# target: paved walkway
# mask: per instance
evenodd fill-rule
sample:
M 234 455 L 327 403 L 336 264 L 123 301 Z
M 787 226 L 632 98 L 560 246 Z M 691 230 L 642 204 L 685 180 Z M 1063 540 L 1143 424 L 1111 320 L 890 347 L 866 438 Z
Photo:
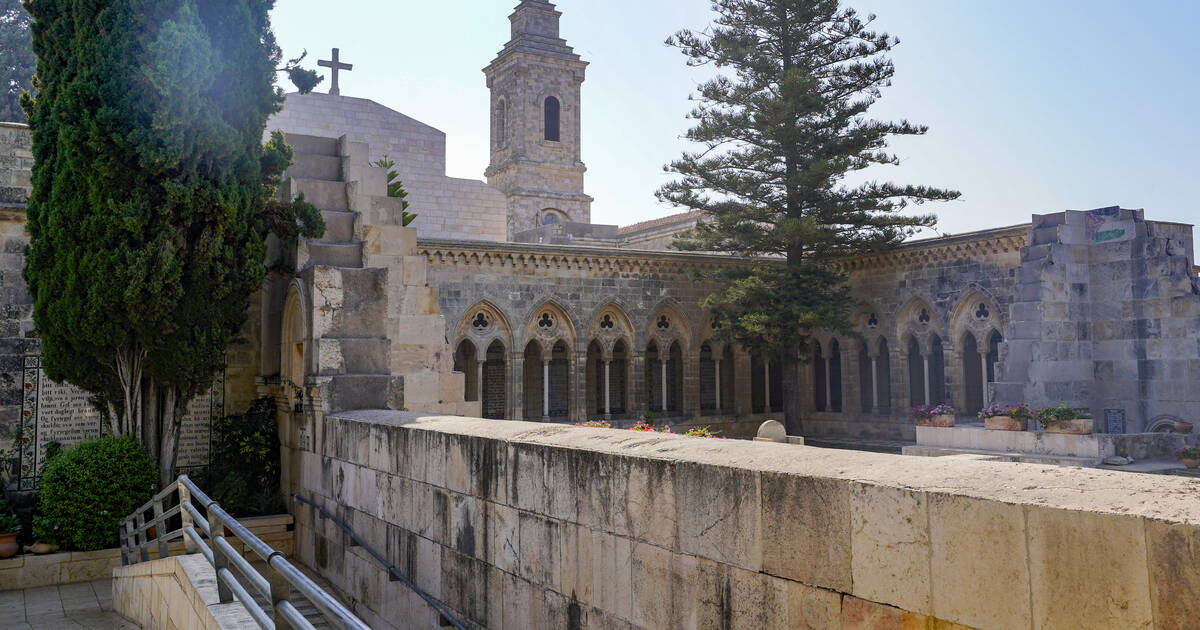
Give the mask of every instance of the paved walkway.
M 112 611 L 112 597 L 111 578 L 90 582 L 34 588 L 22 590 L 0 591 L 0 630 L 139 630 L 140 626 L 129 621 Z

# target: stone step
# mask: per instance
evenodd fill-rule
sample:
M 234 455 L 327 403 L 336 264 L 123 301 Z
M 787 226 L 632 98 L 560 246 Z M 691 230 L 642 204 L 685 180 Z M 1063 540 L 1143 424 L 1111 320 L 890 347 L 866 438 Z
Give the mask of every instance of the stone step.
M 359 268 L 363 267 L 362 254 L 363 242 L 344 243 L 340 242 L 314 241 L 309 241 L 307 245 L 313 264 L 343 268 Z
M 296 195 L 303 193 L 307 201 L 322 210 L 349 211 L 345 182 L 293 177 L 289 181 L 291 194 Z
M 300 153 L 295 153 L 293 164 L 286 171 L 287 177 L 334 181 L 341 181 L 341 157 L 335 156 Z
M 328 210 L 322 210 L 321 213 L 326 225 L 326 230 L 320 241 L 327 242 L 354 242 L 354 222 L 357 216 L 356 212 Z
M 341 359 L 341 365 L 337 373 L 352 374 L 383 374 L 389 372 L 390 364 L 390 340 L 382 337 L 350 338 L 334 338 L 326 337 L 321 340 L 321 344 L 334 343 L 340 351 Z M 322 374 L 326 370 L 327 366 L 321 366 Z
M 389 390 L 393 377 L 388 374 L 347 374 L 332 377 L 329 387 L 330 397 L 329 404 L 332 412 L 360 409 L 388 409 Z
M 285 133 L 285 140 L 294 150 L 294 154 L 303 154 L 333 156 L 339 156 L 338 142 L 336 138 L 323 137 L 292 133 Z

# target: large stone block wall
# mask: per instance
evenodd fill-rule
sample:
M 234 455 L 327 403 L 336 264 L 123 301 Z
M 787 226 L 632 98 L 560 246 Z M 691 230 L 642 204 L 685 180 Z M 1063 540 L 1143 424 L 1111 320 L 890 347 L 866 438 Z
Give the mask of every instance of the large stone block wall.
M 443 132 L 367 99 L 313 93 L 289 95 L 283 109 L 268 121 L 267 131 L 279 129 L 289 133 L 335 138 L 346 136 L 349 141 L 367 143 L 370 148 L 370 159 L 375 160 L 387 155 L 396 162 L 395 169 L 409 194 L 410 210 L 420 216 L 412 225 L 422 237 L 471 239 L 503 241 L 506 235 L 507 200 L 502 193 L 481 181 L 446 177 L 446 140 Z
M 312 450 L 292 450 L 294 489 L 334 511 L 406 576 L 477 628 L 924 628 L 1053 629 L 1191 628 L 1200 612 L 1200 508 L 1193 479 L 998 462 L 968 457 L 920 458 L 741 441 L 721 442 L 679 436 L 463 418 L 422 418 L 398 412 L 354 412 L 325 420 Z M 295 516 L 299 558 L 345 592 L 367 623 L 376 628 L 437 627 L 430 608 L 309 507 L 297 506 Z
M 27 126 L 14 123 L 0 123 L 0 450 L 9 448 L 9 435 L 20 423 L 23 356 L 40 352 L 40 344 L 33 332 L 32 301 L 23 278 L 24 250 L 30 239 L 25 229 L 25 204 L 31 189 L 30 177 L 33 164 L 30 133 Z

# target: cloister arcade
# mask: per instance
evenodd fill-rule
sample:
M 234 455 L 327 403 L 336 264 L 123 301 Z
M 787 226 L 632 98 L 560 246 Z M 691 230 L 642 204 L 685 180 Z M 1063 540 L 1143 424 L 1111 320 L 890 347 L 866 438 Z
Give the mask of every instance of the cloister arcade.
M 591 419 L 631 420 L 650 410 L 656 417 L 677 418 L 752 416 L 781 412 L 784 384 L 779 359 L 751 356 L 734 344 L 722 343 L 701 332 L 712 330 L 703 317 L 687 317 L 678 305 L 667 301 L 636 320 L 618 303 L 605 304 L 583 321 L 554 299 L 523 315 L 514 328 L 509 317 L 487 301 L 480 302 L 463 312 L 456 334 L 455 369 L 465 373 L 466 400 L 483 402 L 484 417 L 569 422 Z M 891 315 L 867 303 L 854 312 L 855 332 L 851 334 L 815 334 L 807 362 L 796 385 L 810 417 L 853 415 L 905 417 L 912 405 L 953 403 L 961 415 L 972 415 L 989 402 L 989 384 L 994 382 L 1004 337 L 996 303 L 982 291 L 972 290 L 948 313 L 940 313 L 921 297 L 913 297 Z

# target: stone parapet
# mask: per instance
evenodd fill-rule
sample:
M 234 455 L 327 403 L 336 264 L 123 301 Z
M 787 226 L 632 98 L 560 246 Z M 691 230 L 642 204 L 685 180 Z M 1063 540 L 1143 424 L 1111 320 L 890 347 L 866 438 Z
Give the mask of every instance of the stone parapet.
M 148 629 L 191 628 L 206 630 L 251 630 L 259 627 L 241 602 L 219 603 L 215 570 L 201 554 L 165 558 L 114 570 L 113 589 L 113 607 L 116 612 Z
M 990 461 L 974 458 L 919 458 L 758 442 L 712 440 L 604 429 L 362 411 L 326 418 L 313 449 L 293 454 L 298 491 L 337 513 L 423 590 L 442 601 L 473 628 L 575 627 L 882 628 L 1187 628 L 1200 614 L 1193 592 L 1200 586 L 1200 505 L 1194 480 Z M 299 556 L 359 603 L 358 611 L 374 628 L 435 626 L 429 607 L 310 509 L 296 511 Z

